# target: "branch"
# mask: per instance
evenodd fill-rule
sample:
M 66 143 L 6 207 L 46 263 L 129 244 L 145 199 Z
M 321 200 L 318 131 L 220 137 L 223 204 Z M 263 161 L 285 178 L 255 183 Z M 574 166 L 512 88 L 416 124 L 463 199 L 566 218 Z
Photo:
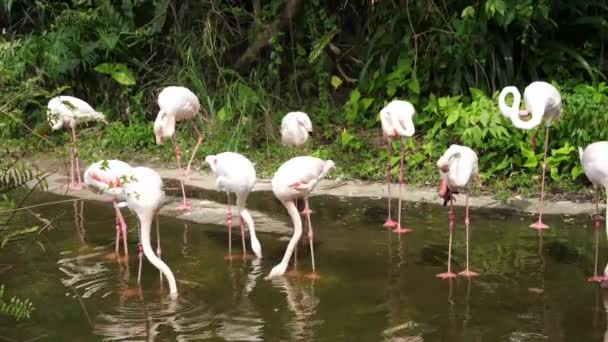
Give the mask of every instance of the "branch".
M 297 13 L 299 13 L 305 1 L 303 0 L 286 0 L 285 6 L 279 15 L 257 38 L 238 59 L 235 66 L 237 70 L 245 70 L 249 65 L 253 63 L 261 51 L 266 48 L 269 44 L 270 39 L 278 33 L 284 31 L 287 27 L 289 23 Z

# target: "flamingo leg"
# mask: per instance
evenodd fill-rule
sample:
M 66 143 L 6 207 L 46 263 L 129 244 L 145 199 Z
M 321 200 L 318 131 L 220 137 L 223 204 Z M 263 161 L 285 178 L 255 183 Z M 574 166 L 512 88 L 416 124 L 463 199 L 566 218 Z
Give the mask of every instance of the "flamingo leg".
M 447 272 L 441 273 L 435 276 L 442 279 L 446 279 L 455 278 L 457 275 L 452 271 L 451 266 L 452 252 L 453 232 L 455 224 L 455 215 L 453 207 L 453 197 L 450 200 L 450 210 L 448 214 L 449 222 L 449 236 L 448 259 L 448 267 Z
M 314 211 L 310 210 L 308 203 L 308 200 L 305 200 L 305 204 L 304 208 L 301 212 L 301 214 L 309 216 Z
M 595 240 L 595 249 L 594 272 L 594 276 L 588 278 L 588 282 L 601 282 L 605 280 L 605 278 L 599 275 L 598 272 L 599 247 L 599 241 L 601 226 L 601 216 L 599 212 L 599 201 L 600 199 L 599 192 L 596 188 L 596 213 L 594 216 Z
M 176 133 L 174 133 L 172 138 L 174 143 L 178 168 L 179 175 L 183 175 L 183 170 L 181 167 L 182 154 L 177 137 Z M 183 203 L 176 209 L 181 210 L 190 210 L 192 207 L 190 202 L 188 202 L 186 197 L 184 183 L 182 178 L 180 178 L 180 183 L 183 199 Z
M 157 248 L 156 253 L 159 259 L 161 259 L 161 249 L 160 240 L 159 223 L 159 219 L 157 214 L 156 217 L 156 234 Z M 162 289 L 162 283 L 163 275 L 161 271 L 159 271 L 160 277 L 160 281 L 161 287 Z
M 116 214 L 115 222 L 116 226 L 116 231 L 115 250 L 116 258 L 118 259 L 120 256 L 119 250 L 120 242 L 121 229 L 119 220 L 118 219 L 118 211 L 114 200 L 114 203 Z
M 392 228 L 397 226 L 397 222 L 393 221 L 391 217 L 391 173 L 391 141 L 390 137 L 387 137 L 387 154 L 388 154 L 386 174 L 387 184 L 387 193 L 388 197 L 387 198 L 388 214 L 387 219 L 383 225 L 384 227 L 388 228 Z
M 466 236 L 466 267 L 465 271 L 460 272 L 459 275 L 467 277 L 473 277 L 479 274 L 470 270 L 470 250 L 469 245 L 470 237 L 469 239 L 470 234 L 469 223 L 469 191 L 467 191 L 466 194 L 465 220 Z
M 76 138 L 75 132 L 74 128 L 70 128 L 70 133 L 69 131 L 70 139 L 70 173 L 68 183 L 68 190 L 78 191 L 82 189 L 82 184 L 80 180 L 79 168 L 77 155 Z M 78 182 L 75 180 L 78 179 Z M 75 171 L 78 170 L 78 172 Z
M 546 131 L 544 151 L 544 155 L 542 167 L 541 190 L 539 212 L 539 217 L 538 221 L 530 225 L 530 229 L 531 228 L 539 230 L 549 229 L 549 226 L 542 222 L 542 215 L 544 199 L 545 176 L 546 172 L 547 164 L 547 155 L 549 135 L 549 131 L 550 127 L 546 125 Z
M 190 174 L 192 161 L 196 155 L 197 150 L 203 141 L 202 134 L 198 128 L 197 128 L 195 123 L 191 121 L 191 123 L 193 127 L 197 133 L 198 137 L 197 142 L 193 151 L 185 172 L 186 176 Z
M 139 262 L 138 271 L 137 282 L 139 286 L 141 283 L 142 264 L 143 258 L 143 247 L 141 243 L 142 234 L 141 229 L 141 224 L 138 228 L 138 240 L 139 238 L 138 247 L 138 256 Z
M 241 236 L 243 252 L 243 258 L 246 258 L 247 254 L 247 250 L 246 245 L 245 238 L 244 221 L 242 217 L 239 217 L 240 222 Z
M 314 234 L 311 222 L 310 213 L 305 214 L 307 218 L 308 232 L 308 236 L 310 248 L 311 255 L 312 273 L 310 273 L 307 277 L 311 279 L 317 279 L 320 277 L 319 276 L 316 272 L 314 246 L 313 239 L 314 241 Z M 308 197 L 304 198 L 305 203 L 305 207 L 308 208 Z
M 74 160 L 75 168 L 76 166 L 76 176 L 78 181 L 77 184 L 77 189 L 75 190 L 81 190 L 83 186 L 82 183 L 80 171 L 80 165 L 78 157 L 78 150 L 76 142 L 77 139 L 75 129 L 76 128 L 72 127 L 71 130 L 73 137 Z
M 117 217 L 122 231 L 123 241 L 123 245 L 124 249 L 125 257 L 128 258 L 128 254 L 127 235 L 127 225 L 122 214 L 120 210 L 120 208 L 116 207 L 117 211 Z
M 227 218 L 226 218 L 228 230 L 228 255 L 224 258 L 227 260 L 232 260 L 232 253 L 231 249 L 232 245 L 232 239 L 231 235 L 232 225 L 232 214 L 230 204 L 230 194 L 231 193 L 227 192 Z
M 70 141 L 70 170 L 68 174 L 68 182 L 67 186 L 70 191 L 72 187 L 74 179 L 74 143 L 73 138 L 70 132 L 68 132 L 69 137 Z
M 398 220 L 397 227 L 392 231 L 395 233 L 407 233 L 412 231 L 411 229 L 405 228 L 401 226 L 402 208 L 402 191 L 404 180 L 403 174 L 404 166 L 405 149 L 405 145 L 402 139 L 400 140 L 401 150 L 400 160 L 399 183 L 399 188 L 398 211 Z

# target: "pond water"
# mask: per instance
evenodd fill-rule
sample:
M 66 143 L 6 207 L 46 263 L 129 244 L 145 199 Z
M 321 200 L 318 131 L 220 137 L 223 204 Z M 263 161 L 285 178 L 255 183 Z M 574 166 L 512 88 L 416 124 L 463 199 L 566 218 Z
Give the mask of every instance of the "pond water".
M 0 340 L 105 341 L 196 341 L 583 341 L 604 340 L 608 292 L 585 280 L 593 271 L 593 233 L 591 217 L 547 217 L 552 229 L 540 235 L 527 227 L 533 217 L 475 209 L 471 213 L 472 266 L 481 276 L 471 280 L 460 278 L 450 281 L 437 279 L 434 275 L 445 270 L 447 250 L 447 207 L 407 204 L 406 221 L 415 232 L 404 235 L 395 235 L 382 228 L 385 217 L 385 200 L 345 199 L 319 196 L 311 200 L 315 232 L 317 265 L 321 278 L 317 280 L 291 277 L 269 280 L 263 278 L 283 255 L 287 243 L 276 234 L 259 234 L 264 253 L 264 260 L 225 260 L 227 236 L 225 227 L 190 223 L 161 217 L 162 257 L 172 269 L 178 281 L 179 298 L 175 301 L 168 299 L 166 282 L 161 290 L 158 271 L 145 260 L 141 288 L 137 287 L 136 218 L 128 212 L 130 260 L 127 267 L 113 259 L 114 219 L 110 203 L 77 201 L 32 209 L 46 219 L 53 220 L 53 228 L 43 232 L 36 241 L 10 245 L 0 251 L 0 264 L 11 266 L 0 274 L 9 294 L 31 299 L 36 309 L 31 319 L 18 322 L 0 317 Z M 249 200 L 250 206 L 285 221 L 289 218 L 283 207 L 268 194 L 255 193 Z M 463 209 L 456 208 L 454 271 L 462 270 L 464 262 Z M 300 244 L 299 269 L 310 271 L 309 253 Z M 66 198 L 38 193 L 31 203 L 62 200 Z M 233 249 L 240 252 L 240 235 L 233 229 Z M 219 201 L 225 198 L 215 193 L 205 193 Z M 607 256 L 603 245 L 599 256 Z

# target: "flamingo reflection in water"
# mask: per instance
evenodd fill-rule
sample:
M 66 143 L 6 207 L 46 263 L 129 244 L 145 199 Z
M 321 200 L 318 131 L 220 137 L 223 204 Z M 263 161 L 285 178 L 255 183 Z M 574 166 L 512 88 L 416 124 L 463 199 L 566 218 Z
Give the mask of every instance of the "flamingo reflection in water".
M 277 277 L 271 279 L 272 286 L 279 289 L 286 294 L 287 308 L 291 311 L 292 315 L 286 325 L 290 341 L 315 341 L 315 329 L 324 324 L 323 320 L 314 318 L 317 314 L 317 310 L 320 300 L 315 294 L 315 281 L 309 282 L 299 282 L 293 279 L 285 277 Z

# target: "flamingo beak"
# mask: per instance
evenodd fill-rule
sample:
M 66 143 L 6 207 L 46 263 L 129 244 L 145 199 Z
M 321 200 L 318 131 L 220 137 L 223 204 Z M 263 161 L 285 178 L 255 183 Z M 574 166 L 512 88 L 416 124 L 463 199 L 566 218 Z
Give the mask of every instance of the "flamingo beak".
M 162 134 L 159 132 L 155 132 L 155 136 L 156 144 L 158 145 L 162 145 Z
M 449 172 L 449 167 L 448 165 L 444 165 L 439 168 L 442 172 L 447 173 Z
M 518 114 L 521 119 L 526 118 L 529 114 L 530 113 L 526 110 L 520 110 Z

